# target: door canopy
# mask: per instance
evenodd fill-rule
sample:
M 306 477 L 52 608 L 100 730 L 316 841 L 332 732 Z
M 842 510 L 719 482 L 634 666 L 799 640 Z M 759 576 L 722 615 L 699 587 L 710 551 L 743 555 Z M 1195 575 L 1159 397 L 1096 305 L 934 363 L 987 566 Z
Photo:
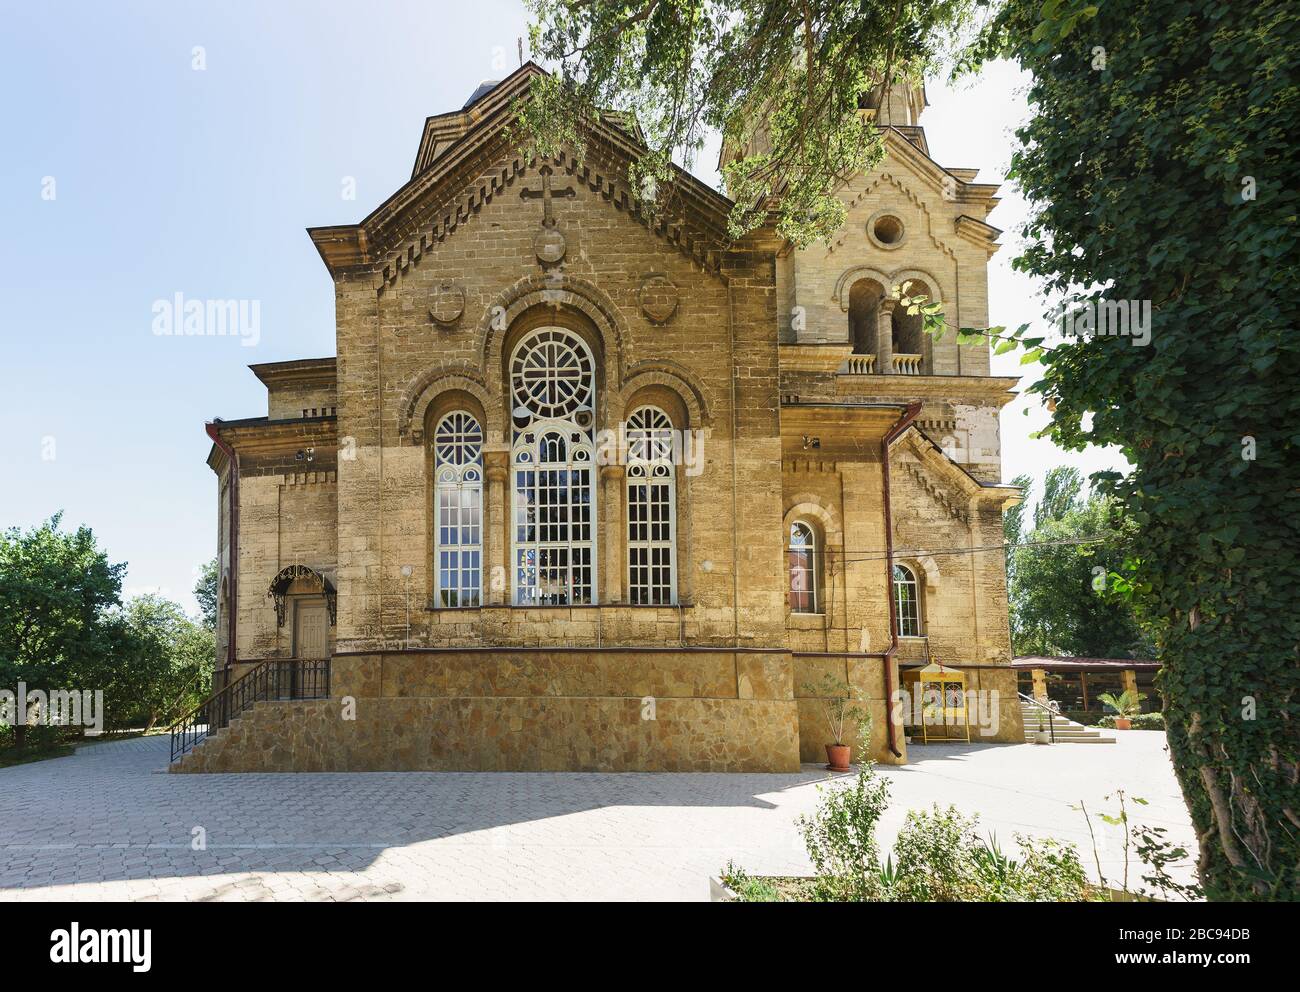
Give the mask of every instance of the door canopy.
M 330 627 L 336 624 L 337 592 L 331 581 L 324 575 L 311 567 L 300 564 L 295 564 L 282 569 L 273 580 L 268 591 L 268 596 L 273 599 L 277 618 L 277 626 L 284 626 L 287 612 L 287 596 L 290 588 L 296 580 L 302 579 L 318 585 L 326 598 L 327 611 Z

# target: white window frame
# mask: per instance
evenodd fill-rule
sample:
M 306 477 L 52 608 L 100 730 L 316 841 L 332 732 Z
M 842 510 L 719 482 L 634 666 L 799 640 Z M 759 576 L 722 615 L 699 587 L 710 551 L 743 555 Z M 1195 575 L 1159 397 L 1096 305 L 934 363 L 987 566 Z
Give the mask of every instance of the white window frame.
M 674 458 L 674 429 L 670 417 L 659 407 L 644 404 L 628 415 L 626 428 L 627 458 L 625 487 L 627 530 L 627 573 L 629 600 L 632 605 L 657 606 L 675 606 L 678 602 L 676 585 L 677 535 L 677 507 Z M 662 512 L 659 520 L 652 518 L 656 507 Z M 637 520 L 637 510 L 644 510 L 645 516 Z M 662 490 L 662 495 L 655 497 L 654 490 Z M 660 581 L 654 581 L 656 571 Z
M 786 571 L 788 580 L 787 601 L 791 612 L 806 615 L 816 615 L 821 613 L 817 529 L 806 520 L 796 520 L 791 523 L 788 534 Z M 809 595 L 809 608 L 801 608 L 790 602 L 790 594 Z M 796 567 L 792 556 L 807 553 L 807 565 Z M 804 591 L 795 584 L 800 580 L 796 579 L 797 574 L 806 575 L 809 588 Z M 807 536 L 803 544 L 795 545 L 796 531 L 801 531 Z
M 923 617 L 921 601 L 922 584 L 916 573 L 910 566 L 896 562 L 891 570 L 896 628 L 898 637 L 924 637 Z M 913 608 L 909 617 L 904 616 L 903 587 L 908 587 L 912 590 L 911 603 Z M 905 578 L 900 578 L 899 572 L 904 574 Z
M 509 366 L 513 440 L 511 458 L 511 541 L 512 601 L 517 607 L 594 605 L 599 602 L 597 474 L 593 432 L 596 391 L 594 356 L 580 335 L 562 327 L 542 327 L 526 333 L 515 346 Z M 544 506 L 550 519 L 529 518 L 530 511 Z M 545 571 L 552 573 L 549 585 L 542 580 Z M 546 569 L 542 564 L 547 557 L 554 562 Z M 585 506 L 586 520 L 579 519 Z
M 435 427 L 431 441 L 434 467 L 434 492 L 433 499 L 435 603 L 436 608 L 472 608 L 481 606 L 483 599 L 483 430 L 478 418 L 464 410 L 455 410 L 444 415 Z M 451 531 L 457 532 L 455 540 L 448 541 L 444 538 Z M 444 582 L 444 573 L 454 576 L 454 582 Z M 467 583 L 461 579 L 467 574 L 471 576 Z M 444 566 L 444 556 L 448 557 L 449 565 Z

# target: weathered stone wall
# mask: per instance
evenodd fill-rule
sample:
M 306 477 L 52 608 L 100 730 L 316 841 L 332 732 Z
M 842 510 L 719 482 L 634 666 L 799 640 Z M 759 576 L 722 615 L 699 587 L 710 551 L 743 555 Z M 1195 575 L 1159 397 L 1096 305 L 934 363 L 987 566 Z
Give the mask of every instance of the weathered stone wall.
M 302 563 L 334 578 L 338 593 L 333 688 L 360 701 L 355 722 L 336 719 L 336 702 L 262 704 L 187 761 L 187 770 L 322 768 L 718 768 L 783 770 L 823 758 L 824 721 L 803 683 L 837 669 L 873 710 L 873 757 L 887 761 L 883 660 L 848 655 L 884 652 L 891 642 L 879 436 L 840 437 L 837 453 L 792 458 L 783 441 L 783 406 L 924 403 L 917 425 L 983 484 L 1001 478 L 997 415 L 1011 382 L 988 378 L 988 348 L 958 348 L 953 336 L 925 343 L 925 375 L 845 374 L 849 288 L 859 278 L 926 281 L 955 324 L 982 326 L 987 320 L 988 196 L 966 169 L 946 174 L 893 131 L 889 158 L 843 188 L 849 219 L 834 242 L 791 252 L 763 232 L 704 259 L 674 225 L 640 217 L 620 188 L 618 152 L 595 140 L 582 167 L 566 158 L 552 162 L 555 227 L 566 243 L 562 263 L 539 262 L 541 162 L 524 162 L 502 136 L 467 143 L 474 156 L 367 234 L 389 265 L 376 271 L 336 268 L 337 380 L 333 387 L 284 381 L 267 400 L 272 421 L 337 412 L 336 425 L 291 425 L 276 444 L 252 440 L 242 459 L 237 655 L 248 662 L 292 653 L 292 624 L 278 627 L 266 586 L 283 566 Z M 701 474 L 678 473 L 678 606 L 634 608 L 627 600 L 624 478 L 619 467 L 602 468 L 595 485 L 599 607 L 511 608 L 508 355 L 523 330 L 548 324 L 569 327 L 589 340 L 597 359 L 596 429 L 616 428 L 633 404 L 652 399 L 705 439 Z M 460 407 L 485 425 L 484 606 L 472 609 L 435 609 L 429 430 L 441 413 Z M 936 655 L 951 664 L 1006 664 L 1010 655 L 1001 553 L 923 555 L 903 559 L 924 575 L 924 637 L 903 639 L 889 670 Z M 974 548 L 1001 542 L 1000 503 L 942 469 L 914 440 L 894 445 L 892 498 L 895 548 Z M 823 605 L 817 616 L 789 612 L 784 544 L 792 514 L 810 514 L 821 529 Z M 882 210 L 900 217 L 905 235 L 891 248 L 866 233 Z M 1006 706 L 999 739 L 1019 740 L 1019 708 Z M 980 685 L 1015 687 L 1011 674 L 981 669 Z M 295 471 L 295 449 L 315 446 L 311 473 Z M 399 652 L 419 647 L 503 649 L 432 654 Z M 218 546 L 228 563 L 229 525 L 223 505 Z M 779 653 L 676 651 L 731 645 Z M 656 700 L 657 720 L 640 719 L 645 697 Z
M 805 762 L 826 762 L 825 745 L 833 743 L 822 687 L 832 683 L 848 687 L 854 705 L 867 711 L 870 717 L 870 759 L 879 763 L 900 764 L 907 762 L 907 748 L 901 728 L 896 725 L 895 746 L 901 755 L 895 756 L 888 748 L 888 722 L 893 716 L 885 684 L 885 664 L 889 665 L 889 684 L 894 690 L 899 686 L 897 660 L 884 661 L 880 658 L 795 657 L 795 686 L 799 715 L 800 758 Z M 856 719 L 847 718 L 843 732 L 843 742 L 851 746 L 851 760 L 860 761 L 861 724 Z
M 332 471 L 306 473 L 254 475 L 240 477 L 240 501 L 238 657 L 241 661 L 292 655 L 292 630 L 289 616 L 283 626 L 278 626 L 273 600 L 268 594 L 270 583 L 283 568 L 295 564 L 304 564 L 326 575 L 335 571 L 337 484 Z
M 331 416 L 337 414 L 337 400 L 336 391 L 333 385 L 286 383 L 268 390 L 268 415 L 271 420 L 293 419 L 306 417 Z
M 773 252 L 743 243 L 723 257 L 719 272 L 707 271 L 661 234 L 558 166 L 553 185 L 574 195 L 555 201 L 558 226 L 567 242 L 564 263 L 544 271 L 534 252 L 543 207 L 519 195 L 541 187 L 536 163 L 523 168 L 507 188 L 383 288 L 342 278 L 337 284 L 339 436 L 356 454 L 339 465 L 339 641 L 354 650 L 401 644 L 543 643 L 677 644 L 685 631 L 692 642 L 776 646 L 782 641 L 779 411 Z M 488 471 L 484 543 L 488 604 L 507 598 L 510 490 L 507 473 L 493 474 L 509 446 L 505 362 L 516 325 L 544 321 L 591 331 L 598 354 L 597 429 L 618 427 L 628 402 L 649 384 L 673 391 L 689 414 L 681 429 L 705 430 L 703 472 L 687 480 L 679 471 L 679 610 L 607 615 L 580 610 L 504 615 L 430 609 L 434 596 L 430 518 L 432 483 L 426 462 L 423 414 L 451 391 L 486 422 Z M 596 507 L 602 603 L 626 603 L 621 476 L 607 472 Z M 651 276 L 669 280 L 677 289 L 678 307 L 668 320 L 656 323 L 641 307 L 643 285 Z M 462 311 L 454 320 L 434 321 L 430 307 L 449 293 Z M 484 156 L 484 177 L 501 172 L 501 161 Z
M 798 713 L 793 695 L 793 662 L 780 653 L 624 652 L 468 652 L 389 654 L 335 658 L 330 700 L 260 703 L 197 748 L 173 769 L 188 772 L 401 770 L 744 771 L 790 772 L 799 768 Z

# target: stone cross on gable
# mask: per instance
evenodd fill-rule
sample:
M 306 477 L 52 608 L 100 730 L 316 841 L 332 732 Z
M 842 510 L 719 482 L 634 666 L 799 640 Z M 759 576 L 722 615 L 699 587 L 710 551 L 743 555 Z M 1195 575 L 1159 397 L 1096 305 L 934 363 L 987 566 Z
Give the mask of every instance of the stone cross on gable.
M 577 196 L 577 190 L 571 186 L 552 188 L 551 178 L 553 171 L 549 165 L 543 165 L 540 170 L 541 178 L 541 190 L 525 188 L 521 189 L 520 195 L 524 200 L 540 198 L 543 200 L 543 215 L 542 224 L 534 243 L 535 252 L 539 261 L 546 265 L 552 265 L 562 261 L 566 252 L 566 242 L 564 236 L 558 228 L 554 215 L 552 201 L 554 195 L 572 198 Z
M 553 195 L 569 198 L 576 197 L 577 191 L 571 186 L 552 188 L 551 178 L 553 171 L 549 165 L 545 165 L 539 170 L 542 178 L 541 190 L 526 188 L 522 189 L 520 194 L 523 199 L 531 199 L 542 198 L 544 207 L 542 223 L 544 227 L 554 227 L 556 222 L 553 212 L 552 199 Z

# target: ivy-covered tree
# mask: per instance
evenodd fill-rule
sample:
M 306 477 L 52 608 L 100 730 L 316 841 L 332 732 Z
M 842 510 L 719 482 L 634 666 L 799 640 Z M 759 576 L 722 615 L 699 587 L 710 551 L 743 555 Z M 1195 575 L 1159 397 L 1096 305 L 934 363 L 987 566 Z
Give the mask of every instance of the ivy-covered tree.
M 1264 0 L 1247 6 L 1164 0 L 1007 0 L 976 55 L 1013 57 L 1032 74 L 1030 121 L 1021 129 L 1011 174 L 1032 207 L 1018 268 L 1039 278 L 1070 314 L 1126 311 L 1129 330 L 1073 320 L 1053 337 L 1027 329 L 993 336 L 1025 344 L 1044 369 L 1034 388 L 1054 412 L 1047 434 L 1063 448 L 1116 444 L 1133 466 L 1127 474 L 1103 473 L 1097 480 L 1136 525 L 1128 567 L 1118 571 L 1141 618 L 1156 638 L 1170 751 L 1200 839 L 1200 880 L 1211 899 L 1300 899 L 1300 451 L 1300 340 L 1293 311 L 1299 272 L 1300 143 L 1294 130 L 1300 117 L 1300 10 L 1288 0 Z M 1149 306 L 1149 324 L 1138 334 L 1131 324 Z

